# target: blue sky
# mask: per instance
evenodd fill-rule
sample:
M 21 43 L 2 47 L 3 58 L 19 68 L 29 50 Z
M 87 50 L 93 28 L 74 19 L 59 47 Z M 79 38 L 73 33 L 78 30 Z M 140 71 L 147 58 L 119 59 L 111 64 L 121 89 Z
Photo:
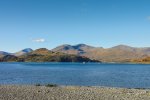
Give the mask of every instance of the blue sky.
M 4 51 L 15 52 L 22 49 L 27 48 L 32 48 L 34 49 L 44 47 L 50 49 L 62 44 L 74 44 L 83 43 L 95 46 L 108 48 L 116 45 L 123 44 L 139 47 L 150 47 L 150 0 L 0 0 L 0 51 Z

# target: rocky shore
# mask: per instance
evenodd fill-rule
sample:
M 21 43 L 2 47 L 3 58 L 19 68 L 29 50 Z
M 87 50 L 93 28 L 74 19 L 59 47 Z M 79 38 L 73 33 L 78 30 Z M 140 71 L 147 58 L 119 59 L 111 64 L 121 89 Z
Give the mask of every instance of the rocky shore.
M 33 86 L 15 85 L 17 86 L 11 85 L 1 85 L 0 88 L 0 100 L 150 100 L 150 90 L 142 89 L 132 89 L 116 88 L 98 87 L 87 87 L 69 86 L 59 86 L 55 87 L 37 86 Z

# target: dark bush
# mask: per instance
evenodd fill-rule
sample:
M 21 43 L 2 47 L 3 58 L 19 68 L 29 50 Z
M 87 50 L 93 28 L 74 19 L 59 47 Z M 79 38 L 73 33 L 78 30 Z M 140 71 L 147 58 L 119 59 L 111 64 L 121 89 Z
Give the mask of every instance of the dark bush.
M 44 86 L 48 87 L 57 87 L 57 85 L 55 84 L 48 84 Z

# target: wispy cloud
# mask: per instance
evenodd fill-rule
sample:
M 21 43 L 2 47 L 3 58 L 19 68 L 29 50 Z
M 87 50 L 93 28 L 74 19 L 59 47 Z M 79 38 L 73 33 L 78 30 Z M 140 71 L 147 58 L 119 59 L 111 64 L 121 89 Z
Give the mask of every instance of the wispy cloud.
M 33 42 L 39 42 L 37 43 L 45 42 L 45 39 L 43 38 L 40 38 L 36 39 L 32 39 Z

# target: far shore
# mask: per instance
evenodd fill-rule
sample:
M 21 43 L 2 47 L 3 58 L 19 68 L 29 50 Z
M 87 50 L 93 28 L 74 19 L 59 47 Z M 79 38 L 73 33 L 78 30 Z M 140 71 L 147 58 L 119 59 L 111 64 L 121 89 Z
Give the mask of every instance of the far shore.
M 150 62 L 19 62 L 9 61 L 7 62 L 0 62 L 1 63 L 73 63 L 86 64 L 90 64 L 88 63 L 95 64 L 148 64 L 149 66 Z
M 49 84 L 45 86 L 41 86 L 40 84 L 35 84 L 37 85 L 0 85 L 0 100 L 150 100 L 150 90 L 148 89 L 134 89 L 120 88 L 102 87 L 97 87 L 93 86 L 89 87 L 81 86 L 60 86 Z

